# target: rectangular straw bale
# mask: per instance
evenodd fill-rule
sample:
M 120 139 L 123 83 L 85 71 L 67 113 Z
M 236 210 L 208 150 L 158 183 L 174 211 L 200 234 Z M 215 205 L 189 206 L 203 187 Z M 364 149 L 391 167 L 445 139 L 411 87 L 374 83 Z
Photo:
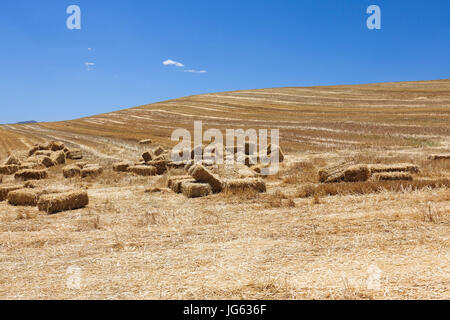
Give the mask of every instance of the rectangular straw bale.
M 214 193 L 218 193 L 222 191 L 223 185 L 222 187 L 222 182 L 219 178 L 219 177 L 210 172 L 210 171 L 203 166 L 201 165 L 195 165 L 190 168 L 188 173 L 198 182 L 203 183 L 207 183 L 211 185 L 212 190 Z
M 59 150 L 61 151 L 56 151 L 52 153 L 51 158 L 53 162 L 57 165 L 60 165 L 65 164 L 66 160 L 66 154 L 63 152 L 65 151 Z
M 5 166 L 0 166 L 0 174 L 7 175 L 11 175 L 17 172 L 17 170 L 18 172 L 20 167 L 17 165 L 3 165 Z
M 82 208 L 88 205 L 89 201 L 88 195 L 86 191 L 80 190 L 79 191 L 75 191 L 45 195 L 41 196 L 38 202 L 38 209 L 47 213 L 50 214 Z
M 407 163 L 399 163 L 397 164 L 373 164 L 369 166 L 371 173 L 390 172 L 404 172 L 417 173 L 420 171 L 418 166 L 413 164 Z
M 18 190 L 23 188 L 23 185 L 7 185 L 3 186 L 0 186 L 0 202 L 4 201 L 6 200 L 9 193 L 13 191 Z
M 81 169 L 81 176 L 82 178 L 91 177 L 96 177 L 100 176 L 103 172 L 103 168 L 97 165 L 88 165 Z
M 166 160 L 162 160 L 158 161 L 152 161 L 145 163 L 150 166 L 156 167 L 157 171 L 157 175 L 161 175 L 165 173 L 169 164 L 170 161 Z
M 263 180 L 259 179 L 232 179 L 230 180 L 226 180 L 224 184 L 224 191 L 229 191 L 236 192 L 248 190 L 254 190 L 261 193 L 266 192 L 267 188 L 266 189 L 266 184 Z
M 47 193 L 47 191 L 40 189 L 32 189 L 29 188 L 25 189 L 21 189 L 9 192 L 8 197 L 7 195 L 8 204 L 15 206 L 36 206 L 40 197 L 41 196 Z
M 79 167 L 79 166 L 73 164 L 71 165 L 65 166 L 63 169 L 63 176 L 66 178 L 72 178 L 77 176 L 81 176 L 81 170 Z
M 128 171 L 133 173 L 137 175 L 146 176 L 154 176 L 157 174 L 157 170 L 156 167 L 152 166 L 143 165 L 139 165 L 137 166 L 132 166 L 128 167 Z
M 79 149 L 71 149 L 67 154 L 67 159 L 76 160 L 81 160 L 83 158 L 82 151 Z
M 374 181 L 389 181 L 402 180 L 409 181 L 413 180 L 413 179 L 412 175 L 408 172 L 381 172 L 379 173 L 374 173 L 371 178 Z
M 123 161 L 125 162 L 121 162 L 114 164 L 113 165 L 113 171 L 118 172 L 127 172 L 129 167 L 134 165 L 130 162 L 127 162 Z
M 368 180 L 370 176 L 370 171 L 367 165 L 355 165 L 347 168 L 344 172 L 344 181 L 347 182 L 363 182 Z
M 22 181 L 37 180 L 46 179 L 48 178 L 48 174 L 47 170 L 28 169 L 24 169 L 17 172 L 14 176 L 16 180 L 24 180 Z
M 181 183 L 181 188 L 183 195 L 184 195 L 188 198 L 193 198 L 204 197 L 210 195 L 212 192 L 211 186 L 209 184 L 205 183 L 199 183 L 185 181 Z
M 167 188 L 169 188 L 175 192 L 176 193 L 181 193 L 181 183 L 185 181 L 195 182 L 195 180 L 193 180 L 191 176 L 172 176 L 174 177 L 170 177 L 167 181 Z

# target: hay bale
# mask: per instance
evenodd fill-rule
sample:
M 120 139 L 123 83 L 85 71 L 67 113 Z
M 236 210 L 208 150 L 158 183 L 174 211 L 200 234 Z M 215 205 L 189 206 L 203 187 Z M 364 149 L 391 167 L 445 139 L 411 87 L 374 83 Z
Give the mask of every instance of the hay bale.
M 181 188 L 181 184 L 184 182 L 195 182 L 195 180 L 193 180 L 191 176 L 172 176 L 174 177 L 170 177 L 167 181 L 167 187 L 176 193 L 180 193 L 182 192 Z
M 39 180 L 48 178 L 48 174 L 47 170 L 46 170 L 25 169 L 17 172 L 14 177 L 17 180 L 27 181 L 32 180 Z
M 157 173 L 157 168 L 153 166 L 141 165 L 137 166 L 130 166 L 128 169 L 128 171 L 141 176 L 155 176 Z
M 142 154 L 142 159 L 146 162 L 152 161 L 155 157 L 155 154 L 151 151 L 147 151 Z
M 356 164 L 353 162 L 349 162 L 343 161 L 345 162 L 341 162 L 334 164 L 330 165 L 319 170 L 318 175 L 319 173 L 319 181 L 322 183 L 336 183 L 340 182 L 344 180 L 345 170 Z
M 23 185 L 7 185 L 5 186 L 1 186 L 0 189 L 0 202 L 4 201 L 6 200 L 9 193 L 13 191 L 18 190 L 23 188 Z
M 65 149 L 66 148 L 64 143 L 59 141 L 51 141 L 49 145 L 49 150 L 56 152 L 57 151 L 61 151 Z
M 160 146 L 159 146 L 153 150 L 153 154 L 156 156 L 159 156 L 165 152 L 165 149 Z
M 249 190 L 254 190 L 261 193 L 266 192 L 267 188 L 266 189 L 266 184 L 263 180 L 259 179 L 229 179 L 231 180 L 226 180 L 224 184 L 224 191 L 230 191 L 234 193 Z
M 57 165 L 65 164 L 66 160 L 66 153 L 65 155 L 64 151 L 60 150 L 53 153 L 51 157 L 51 160 Z
M 101 166 L 97 165 L 87 165 L 82 169 L 81 170 L 81 177 L 84 178 L 88 177 L 92 177 L 94 178 L 99 176 L 103 173 L 103 169 Z
M 81 169 L 79 166 L 75 165 L 68 165 L 63 168 L 63 174 L 64 178 L 72 178 L 77 176 L 81 176 Z
M 56 164 L 50 157 L 46 156 L 39 156 L 38 159 L 38 163 L 43 166 L 47 168 L 51 167 L 56 165 Z
M 151 139 L 143 139 L 145 140 L 140 140 L 139 143 L 141 145 L 151 145 L 153 143 Z
M 167 160 L 161 160 L 157 161 L 151 161 L 146 163 L 146 165 L 152 166 L 156 168 L 157 170 L 157 175 L 161 175 L 165 173 L 167 171 L 169 163 L 171 163 Z
M 433 161 L 444 160 L 450 160 L 450 154 L 437 154 L 433 155 L 430 155 L 428 158 L 428 159 Z
M 37 163 L 29 162 L 25 162 L 23 163 L 19 166 L 19 170 L 28 169 L 33 169 L 39 166 Z
M 88 162 L 82 161 L 84 162 L 76 162 L 72 164 L 75 165 L 79 167 L 81 169 L 82 169 L 87 166 L 88 166 Z
M 193 198 L 204 197 L 210 195 L 212 192 L 211 186 L 207 183 L 199 183 L 185 181 L 181 183 L 181 188 L 183 195 L 187 197 L 188 198 Z
M 7 165 L 3 166 L 0 166 L 0 174 L 7 175 L 11 175 L 15 173 L 20 170 L 18 165 Z
M 8 203 L 9 204 L 15 206 L 36 206 L 39 200 L 40 196 L 41 196 L 48 193 L 44 190 L 32 189 L 29 188 L 25 189 L 21 189 L 9 192 L 7 197 Z
M 28 156 L 30 157 L 34 155 L 36 152 L 40 150 L 40 149 L 39 145 L 35 145 L 35 146 L 31 148 L 28 152 Z
M 197 182 L 210 184 L 213 192 L 218 193 L 222 191 L 222 181 L 217 176 L 212 173 L 207 169 L 201 165 L 195 165 L 190 168 L 188 172 Z
M 344 172 L 344 176 L 343 180 L 346 182 L 363 182 L 368 180 L 370 176 L 370 172 L 368 166 L 366 165 L 355 165 L 347 168 Z
M 79 149 L 71 149 L 67 154 L 67 159 L 76 160 L 81 160 L 83 158 L 82 151 Z
M 134 165 L 130 162 L 121 162 L 113 165 L 113 171 L 118 172 L 127 172 L 129 167 Z
M 86 191 L 80 191 L 76 191 L 61 193 L 46 195 L 41 196 L 38 202 L 38 209 L 47 213 L 52 214 L 60 212 L 65 211 L 73 210 L 82 208 L 88 205 L 89 201 L 88 195 Z
M 414 180 L 411 174 L 407 172 L 381 172 L 379 173 L 374 173 L 371 178 L 374 181 L 395 181 L 399 180 L 410 181 Z
M 39 150 L 34 153 L 34 156 L 45 156 L 50 157 L 53 153 L 52 151 L 48 150 Z
M 404 172 L 417 173 L 420 171 L 418 166 L 413 164 L 407 163 L 399 163 L 397 164 L 374 164 L 369 166 L 371 173 L 394 172 Z
M 9 165 L 20 165 L 21 163 L 21 161 L 14 155 L 10 155 L 5 162 L 4 165 L 8 166 Z

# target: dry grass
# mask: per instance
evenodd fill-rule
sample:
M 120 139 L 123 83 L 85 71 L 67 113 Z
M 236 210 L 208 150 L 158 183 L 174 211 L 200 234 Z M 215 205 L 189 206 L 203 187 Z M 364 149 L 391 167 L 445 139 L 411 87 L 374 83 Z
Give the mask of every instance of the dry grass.
M 195 96 L 78 120 L 58 123 L 0 126 L 0 156 L 2 161 L 14 152 L 23 163 L 32 145 L 60 139 L 70 149 L 80 149 L 86 162 L 99 164 L 106 170 L 98 177 L 62 179 L 61 167 L 48 168 L 49 178 L 36 182 L 36 188 L 81 189 L 89 192 L 89 206 L 50 216 L 31 207 L 15 207 L 0 201 L 0 298 L 5 299 L 437 299 L 449 300 L 450 294 L 448 227 L 450 222 L 449 164 L 447 160 L 428 160 L 428 155 L 449 153 L 450 81 L 445 81 L 333 87 L 268 89 Z M 266 194 L 251 190 L 235 193 L 229 191 L 193 199 L 165 190 L 169 178 L 187 173 L 182 170 L 166 168 L 167 162 L 160 162 L 161 177 L 145 177 L 112 171 L 113 164 L 123 161 L 135 162 L 147 147 L 138 144 L 139 140 L 151 138 L 154 146 L 171 147 L 170 134 L 174 128 L 185 127 L 192 130 L 193 120 L 203 120 L 205 128 L 279 128 L 285 159 L 277 175 L 264 178 L 267 188 Z M 420 167 L 414 181 L 363 182 L 317 185 L 317 170 L 339 161 L 373 164 L 411 163 Z M 380 269 L 380 288 L 368 288 L 369 270 L 375 266 Z M 80 270 L 80 289 L 68 287 L 72 268 Z M 14 183 L 13 175 L 4 175 L 1 189 Z M 76 163 L 68 158 L 67 165 Z

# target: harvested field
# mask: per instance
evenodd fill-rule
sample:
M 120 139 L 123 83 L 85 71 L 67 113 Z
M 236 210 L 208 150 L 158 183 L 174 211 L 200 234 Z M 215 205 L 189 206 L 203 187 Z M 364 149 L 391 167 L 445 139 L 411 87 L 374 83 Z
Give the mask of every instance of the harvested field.
M 40 200 L 47 199 L 48 212 L 62 210 L 63 214 L 48 215 L 36 208 L 9 205 L 6 201 L 9 192 L 25 188 L 10 174 L 5 174 L 0 189 L 0 299 L 342 299 L 450 299 L 448 226 L 450 222 L 450 167 L 446 158 L 433 160 L 430 156 L 450 154 L 450 80 L 362 85 L 250 90 L 193 96 L 71 121 L 20 125 L 0 125 L 0 164 L 13 154 L 23 163 L 37 162 L 36 151 L 51 151 L 34 146 L 50 147 L 48 141 L 62 141 L 66 156 L 77 150 L 85 163 L 76 162 L 67 156 L 65 165 L 75 165 L 81 170 L 93 162 L 104 168 L 103 173 L 90 179 L 63 179 L 63 166 L 50 166 L 47 179 L 32 182 L 36 190 L 83 190 L 84 202 L 67 196 L 41 195 Z M 209 184 L 196 183 L 183 167 L 166 160 L 139 164 L 156 166 L 159 176 L 142 176 L 114 171 L 114 165 L 120 162 L 136 164 L 143 153 L 158 146 L 167 151 L 176 144 L 169 139 L 174 128 L 186 128 L 193 134 L 193 120 L 203 120 L 204 129 L 279 129 L 284 158 L 278 173 L 262 178 L 267 192 L 258 192 L 250 188 L 233 192 L 226 190 L 227 182 L 253 175 L 252 169 L 239 167 L 207 166 L 207 170 L 226 186 L 222 193 L 207 192 Z M 354 165 L 374 168 L 368 181 L 345 182 L 345 171 Z M 342 163 L 345 168 L 328 172 L 326 179 L 336 173 L 339 183 L 318 183 L 318 171 Z M 74 267 L 81 272 L 81 290 L 68 289 L 67 282 Z M 372 181 L 377 175 L 412 175 L 413 180 Z M 379 270 L 380 288 L 369 288 L 370 270 Z M 347 172 L 347 180 L 363 180 L 365 169 Z M 180 193 L 183 182 L 196 188 L 184 189 L 188 196 L 202 195 L 193 199 Z M 139 144 L 142 139 L 152 139 L 152 146 Z M 26 158 L 31 150 L 35 160 Z

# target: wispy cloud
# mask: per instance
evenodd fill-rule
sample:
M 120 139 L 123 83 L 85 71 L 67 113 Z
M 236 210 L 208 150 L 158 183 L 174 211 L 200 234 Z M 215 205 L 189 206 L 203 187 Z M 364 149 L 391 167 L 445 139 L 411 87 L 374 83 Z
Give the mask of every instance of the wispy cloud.
M 90 71 L 94 70 L 95 64 L 96 63 L 90 62 L 85 62 L 86 71 Z
M 207 71 L 206 70 L 202 70 L 188 69 L 189 70 L 184 70 L 184 72 L 191 73 L 198 73 L 202 74 L 203 73 L 207 73 Z
M 184 67 L 184 64 L 180 63 L 182 62 L 179 62 L 172 60 L 168 59 L 170 60 L 165 60 L 163 63 L 163 65 L 169 66 L 167 65 L 173 65 L 179 67 Z

